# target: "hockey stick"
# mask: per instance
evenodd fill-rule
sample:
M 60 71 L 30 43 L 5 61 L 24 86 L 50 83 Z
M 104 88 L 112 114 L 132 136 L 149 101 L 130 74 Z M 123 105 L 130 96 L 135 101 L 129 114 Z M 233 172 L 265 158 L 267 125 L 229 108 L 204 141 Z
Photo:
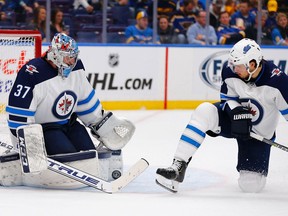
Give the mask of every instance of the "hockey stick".
M 288 152 L 288 147 L 285 146 L 271 140 L 265 138 L 259 135 L 252 132 L 250 132 L 250 137 L 254 138 L 255 139 L 263 142 L 270 145 L 278 148 L 284 151 Z
M 120 177 L 114 181 L 108 182 L 90 174 L 54 160 L 50 158 L 47 158 L 48 162 L 48 169 L 52 171 L 60 174 L 89 186 L 101 191 L 108 193 L 113 193 L 117 192 L 123 188 L 127 185 L 143 172 L 149 165 L 149 163 L 143 158 L 142 158 L 136 163 L 125 173 Z
M 122 176 L 115 180 L 110 182 L 104 180 L 100 178 L 75 168 L 52 159 L 48 157 L 47 159 L 48 165 L 48 169 L 59 174 L 67 177 L 103 192 L 110 193 L 114 193 L 119 191 L 131 182 L 143 172 L 149 165 L 148 161 L 142 158 L 136 163 L 126 172 Z M 16 160 L 19 159 L 19 153 L 13 150 L 13 146 L 4 142 L 0 141 L 1 145 L 11 151 L 18 153 L 18 156 L 13 158 Z M 22 158 L 20 155 L 20 161 Z M 4 158 L 3 161 L 7 161 Z

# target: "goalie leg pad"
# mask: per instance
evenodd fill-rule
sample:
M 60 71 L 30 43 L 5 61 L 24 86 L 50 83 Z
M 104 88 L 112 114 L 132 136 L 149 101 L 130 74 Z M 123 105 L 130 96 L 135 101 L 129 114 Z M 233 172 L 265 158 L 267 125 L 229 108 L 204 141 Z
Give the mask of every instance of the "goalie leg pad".
M 88 186 L 79 182 L 57 173 L 47 169 L 42 171 L 39 173 L 31 173 L 23 175 L 23 185 L 35 187 L 47 188 L 52 189 L 75 189 L 82 188 Z M 81 170 L 90 174 L 101 178 L 99 171 L 97 152 L 94 150 L 85 151 L 81 152 L 65 154 L 50 156 L 59 162 L 63 162 L 64 166 L 66 164 L 77 169 Z M 59 169 L 61 169 L 67 172 L 73 172 L 65 167 L 56 167 Z M 85 176 L 81 176 L 77 173 L 72 173 L 74 175 L 80 178 L 85 178 Z
M 112 150 L 118 150 L 123 148 L 129 141 L 133 135 L 135 130 L 135 125 L 130 121 L 124 118 L 117 118 L 112 112 L 108 112 L 108 113 L 104 115 L 103 119 L 98 123 L 94 125 L 90 125 L 92 135 L 98 139 L 101 142 L 108 148 Z
M 0 185 L 5 186 L 18 186 L 22 185 L 22 173 L 19 158 L 19 154 L 17 153 L 8 153 L 10 154 L 2 155 L 0 157 Z
M 240 170 L 239 174 L 240 174 L 238 181 L 239 186 L 242 191 L 248 193 L 257 193 L 262 191 L 265 186 L 266 182 L 266 176 L 260 173 L 249 171 L 244 170 Z

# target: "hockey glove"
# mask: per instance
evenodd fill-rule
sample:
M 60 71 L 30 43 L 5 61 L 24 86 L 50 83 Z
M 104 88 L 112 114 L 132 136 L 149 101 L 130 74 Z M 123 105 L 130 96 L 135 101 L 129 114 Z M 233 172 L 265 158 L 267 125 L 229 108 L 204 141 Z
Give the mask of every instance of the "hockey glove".
M 249 139 L 250 137 L 250 133 L 252 125 L 251 121 L 252 119 L 252 115 L 247 107 L 239 106 L 230 111 L 229 115 L 231 120 L 231 135 L 235 137 L 235 138 L 239 138 L 245 140 Z

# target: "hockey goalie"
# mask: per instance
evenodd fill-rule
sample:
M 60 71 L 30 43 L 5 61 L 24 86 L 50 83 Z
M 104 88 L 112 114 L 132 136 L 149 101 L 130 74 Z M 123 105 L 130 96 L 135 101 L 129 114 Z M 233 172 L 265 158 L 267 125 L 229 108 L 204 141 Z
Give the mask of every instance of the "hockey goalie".
M 116 179 L 122 174 L 122 148 L 128 143 L 134 132 L 135 128 L 132 122 L 124 118 L 118 118 L 111 112 L 104 110 L 96 92 L 87 80 L 83 64 L 79 57 L 79 49 L 74 39 L 62 33 L 58 33 L 54 36 L 47 52 L 40 58 L 35 58 L 26 63 L 19 71 L 9 95 L 8 105 L 6 109 L 9 127 L 11 134 L 11 146 L 1 143 L 0 148 L 0 184 L 4 186 L 23 185 L 51 188 L 77 188 L 85 186 L 76 181 L 48 170 L 45 157 L 67 164 L 108 181 Z

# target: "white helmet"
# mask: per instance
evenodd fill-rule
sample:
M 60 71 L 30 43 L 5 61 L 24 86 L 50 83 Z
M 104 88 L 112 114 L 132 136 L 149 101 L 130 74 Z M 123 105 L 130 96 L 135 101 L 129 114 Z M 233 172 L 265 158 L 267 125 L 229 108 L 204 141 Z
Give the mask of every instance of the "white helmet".
M 51 61 L 58 67 L 58 71 L 61 76 L 67 78 L 70 73 L 75 66 L 77 62 L 78 58 L 79 50 L 75 40 L 69 36 L 63 33 L 56 33 L 52 40 L 51 44 L 47 53 L 47 59 Z M 67 56 L 71 58 L 75 58 L 75 63 L 72 65 L 67 65 L 64 61 L 64 57 L 66 57 Z
M 249 81 L 258 68 L 263 58 L 262 52 L 259 45 L 253 40 L 252 39 L 244 38 L 235 44 L 230 51 L 228 60 L 228 64 L 231 68 L 233 70 L 234 65 L 239 65 L 244 64 L 249 74 L 249 77 L 247 81 Z M 249 70 L 249 63 L 253 60 L 255 60 L 257 65 L 255 70 L 251 72 Z

